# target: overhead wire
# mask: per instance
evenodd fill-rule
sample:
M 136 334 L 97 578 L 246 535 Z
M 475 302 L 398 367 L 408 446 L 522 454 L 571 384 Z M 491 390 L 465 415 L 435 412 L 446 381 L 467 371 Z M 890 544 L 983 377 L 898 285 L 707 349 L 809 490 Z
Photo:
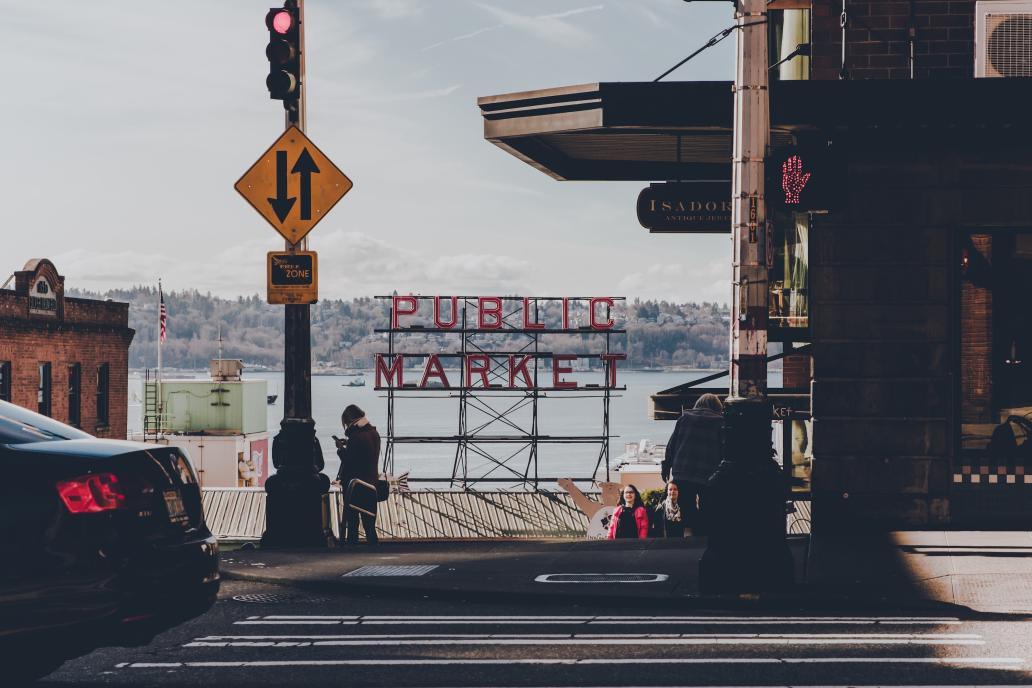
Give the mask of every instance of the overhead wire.
M 767 23 L 767 19 L 758 21 L 732 25 L 713 35 L 706 43 L 682 60 L 654 79 L 653 83 L 658 82 L 683 65 L 707 49 L 713 47 L 733 33 L 735 30 L 743 28 Z

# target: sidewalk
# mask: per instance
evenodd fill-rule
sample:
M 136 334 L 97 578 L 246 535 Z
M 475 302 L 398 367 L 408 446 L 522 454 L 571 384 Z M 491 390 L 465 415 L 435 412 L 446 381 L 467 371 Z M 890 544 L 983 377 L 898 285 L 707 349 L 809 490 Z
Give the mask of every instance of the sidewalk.
M 697 585 L 697 564 L 705 548 L 705 539 L 626 541 L 461 541 L 393 542 L 344 550 L 285 551 L 281 550 L 226 551 L 223 555 L 223 575 L 228 579 L 251 580 L 332 592 L 466 599 L 572 603 L 696 608 L 741 607 L 815 608 L 950 609 L 958 605 L 982 612 L 1032 613 L 1032 532 L 962 533 L 936 531 L 894 533 L 883 536 L 843 536 L 814 542 L 808 549 L 806 537 L 790 540 L 800 584 L 787 594 L 732 597 L 700 597 Z M 659 582 L 548 583 L 538 579 L 548 574 L 583 574 L 587 573 L 661 574 L 667 577 Z M 398 569 L 351 572 L 366 567 L 423 566 L 420 576 Z

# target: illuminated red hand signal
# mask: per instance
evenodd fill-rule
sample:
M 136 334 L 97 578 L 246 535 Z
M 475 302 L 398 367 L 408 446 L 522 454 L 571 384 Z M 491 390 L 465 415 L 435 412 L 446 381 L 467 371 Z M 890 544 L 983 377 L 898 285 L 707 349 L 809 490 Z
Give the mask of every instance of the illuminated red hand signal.
M 781 187 L 785 194 L 785 205 L 798 205 L 800 201 L 800 196 L 811 176 L 810 172 L 803 173 L 803 161 L 798 155 L 790 155 L 782 165 L 782 172 Z

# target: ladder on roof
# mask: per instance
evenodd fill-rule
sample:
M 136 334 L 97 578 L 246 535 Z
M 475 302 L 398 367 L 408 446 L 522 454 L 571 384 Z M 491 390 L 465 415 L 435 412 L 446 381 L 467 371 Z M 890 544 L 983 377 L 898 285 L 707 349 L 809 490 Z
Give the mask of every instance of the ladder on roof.
M 159 411 L 157 379 L 153 370 L 145 369 L 144 390 L 143 429 L 144 441 L 156 441 L 162 429 Z

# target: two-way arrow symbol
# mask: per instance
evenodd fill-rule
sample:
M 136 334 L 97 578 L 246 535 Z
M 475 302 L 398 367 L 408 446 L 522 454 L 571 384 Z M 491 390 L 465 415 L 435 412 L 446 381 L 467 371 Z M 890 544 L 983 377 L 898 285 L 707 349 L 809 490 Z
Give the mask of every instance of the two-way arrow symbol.
M 292 173 L 300 174 L 300 220 L 311 220 L 311 175 L 320 173 L 320 171 L 315 162 L 309 153 L 306 146 L 302 151 L 291 170 Z
M 287 151 L 276 151 L 276 197 L 267 199 L 280 223 L 284 223 L 298 198 L 287 196 L 288 172 L 288 162 Z M 319 169 L 306 147 L 302 151 L 289 173 L 300 175 L 300 220 L 311 220 L 311 207 L 312 203 L 311 190 L 311 175 L 320 173 Z
M 283 223 L 289 214 L 296 200 L 294 197 L 287 197 L 287 151 L 276 151 L 277 185 L 277 197 L 267 199 L 280 222 Z

